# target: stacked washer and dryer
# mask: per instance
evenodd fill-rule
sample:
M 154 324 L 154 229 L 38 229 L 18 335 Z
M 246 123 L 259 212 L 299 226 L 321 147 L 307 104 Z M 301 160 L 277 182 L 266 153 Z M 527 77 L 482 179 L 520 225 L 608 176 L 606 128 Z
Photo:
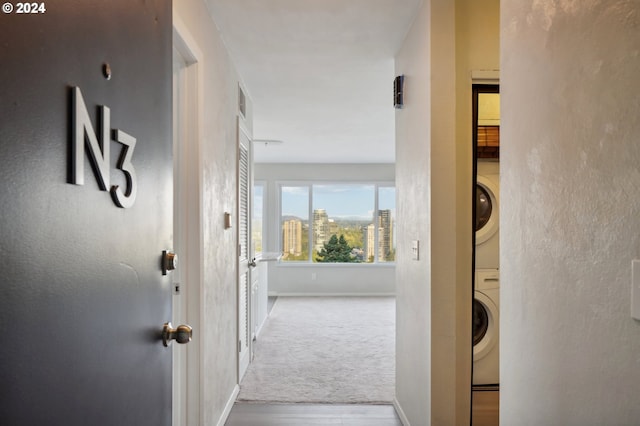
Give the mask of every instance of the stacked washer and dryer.
M 475 290 L 473 306 L 473 386 L 499 385 L 499 294 L 500 290 L 499 269 L 499 161 L 478 160 L 477 169 L 476 202 L 476 213 Z

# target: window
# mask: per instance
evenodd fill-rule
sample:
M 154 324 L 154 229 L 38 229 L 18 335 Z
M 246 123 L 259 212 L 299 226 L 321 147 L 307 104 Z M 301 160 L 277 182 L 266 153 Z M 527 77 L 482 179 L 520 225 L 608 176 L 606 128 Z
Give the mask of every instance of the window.
M 386 186 L 378 188 L 378 216 L 379 236 L 378 245 L 379 249 L 378 262 L 394 262 L 396 249 L 395 236 L 395 187 Z
M 309 261 L 309 200 L 310 192 L 308 186 L 281 186 L 281 208 L 282 240 L 282 261 Z
M 393 262 L 395 258 L 395 190 L 393 186 L 368 183 L 352 183 L 325 184 L 280 185 L 281 202 L 282 262 L 347 263 L 364 263 Z

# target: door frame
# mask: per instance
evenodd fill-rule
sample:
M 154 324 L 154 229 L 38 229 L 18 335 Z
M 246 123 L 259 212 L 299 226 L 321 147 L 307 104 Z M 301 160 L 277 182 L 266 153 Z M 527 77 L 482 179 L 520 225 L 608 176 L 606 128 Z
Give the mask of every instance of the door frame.
M 172 288 L 175 310 L 181 318 L 173 317 L 174 324 L 187 323 L 194 328 L 194 338 L 186 349 L 174 345 L 173 384 L 173 426 L 204 424 L 204 409 L 202 385 L 200 378 L 203 359 L 202 353 L 203 299 L 203 260 L 204 246 L 202 234 L 203 224 L 201 212 L 202 188 L 202 162 L 200 156 L 203 131 L 202 125 L 203 101 L 201 93 L 204 72 L 202 62 L 203 54 L 196 41 L 180 18 L 173 14 L 173 48 L 183 59 L 185 66 L 181 69 L 182 75 L 180 82 L 182 104 L 177 118 L 181 123 L 183 143 L 177 145 L 174 139 L 174 153 L 182 165 L 174 169 L 174 187 L 187 189 L 186 200 L 174 207 L 174 214 L 178 215 L 174 231 L 174 241 L 184 252 L 178 254 L 180 258 L 179 268 L 182 268 L 179 296 Z
M 472 70 L 471 77 L 471 85 L 470 90 L 472 102 L 471 121 L 472 136 L 471 141 L 472 157 L 472 183 L 471 200 L 472 212 L 471 219 L 472 241 L 472 248 L 471 263 L 472 267 L 471 290 L 471 306 L 472 311 L 471 316 L 472 320 L 469 325 L 471 330 L 470 336 L 472 337 L 470 342 L 471 362 L 470 389 L 471 396 L 469 408 L 470 412 L 470 424 L 473 426 L 475 410 L 473 377 L 475 357 L 473 339 L 473 308 L 476 291 L 476 248 L 477 238 L 475 221 L 476 217 L 476 187 L 478 183 L 478 157 L 477 153 L 478 143 L 477 137 L 478 105 L 478 93 L 489 93 L 500 92 L 500 79 L 498 71 L 488 71 Z

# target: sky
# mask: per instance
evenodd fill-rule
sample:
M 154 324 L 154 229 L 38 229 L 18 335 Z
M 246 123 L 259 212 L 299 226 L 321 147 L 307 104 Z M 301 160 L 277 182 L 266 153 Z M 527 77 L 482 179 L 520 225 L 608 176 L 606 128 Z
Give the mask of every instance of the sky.
M 313 209 L 325 209 L 330 218 L 355 217 L 365 219 L 372 219 L 375 206 L 375 185 L 369 184 L 331 184 L 329 185 L 313 185 Z M 309 186 L 282 186 L 282 216 L 295 216 L 308 220 L 309 202 Z M 379 187 L 379 209 L 391 209 L 395 212 L 395 187 Z

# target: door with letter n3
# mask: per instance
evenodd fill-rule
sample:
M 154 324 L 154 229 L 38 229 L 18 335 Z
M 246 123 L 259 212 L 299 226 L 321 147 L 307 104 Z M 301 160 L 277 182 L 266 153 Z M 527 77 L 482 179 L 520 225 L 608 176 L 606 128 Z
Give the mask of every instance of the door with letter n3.
M 0 425 L 163 426 L 171 425 L 171 348 L 164 345 L 173 339 L 188 340 L 185 332 L 163 327 L 171 319 L 172 219 L 172 29 L 170 0 L 50 1 L 39 3 L 4 3 L 0 19 L 0 148 L 2 189 L 0 193 L 1 249 L 4 264 L 0 302 L 0 329 L 7 338 L 0 354 L 0 381 L 5 392 L 0 400 Z

